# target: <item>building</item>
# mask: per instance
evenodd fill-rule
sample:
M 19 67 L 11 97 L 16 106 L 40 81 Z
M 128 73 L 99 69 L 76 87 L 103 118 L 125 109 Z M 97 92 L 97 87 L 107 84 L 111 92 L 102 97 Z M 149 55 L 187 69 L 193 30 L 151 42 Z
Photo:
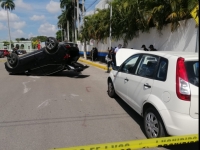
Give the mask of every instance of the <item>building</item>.
M 18 44 L 20 48 L 18 49 L 23 49 L 27 51 L 28 52 L 32 52 L 33 50 L 32 45 L 32 41 L 13 41 L 12 40 L 14 47 Z M 4 46 L 4 42 L 2 41 L 0 41 L 0 50 L 6 49 L 10 49 L 9 48 L 8 46 Z

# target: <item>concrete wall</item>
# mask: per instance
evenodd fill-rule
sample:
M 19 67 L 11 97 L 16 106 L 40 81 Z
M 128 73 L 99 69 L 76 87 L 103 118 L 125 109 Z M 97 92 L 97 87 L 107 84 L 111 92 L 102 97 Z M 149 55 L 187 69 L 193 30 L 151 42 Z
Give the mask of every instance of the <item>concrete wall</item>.
M 188 19 L 190 20 L 180 22 L 180 26 L 177 31 L 171 33 L 170 24 L 166 25 L 160 34 L 156 28 L 154 28 L 150 29 L 149 33 L 145 33 L 139 32 L 139 37 L 132 39 L 134 40 L 129 41 L 127 46 L 125 47 L 137 49 L 142 49 L 141 47 L 144 43 L 148 48 L 150 44 L 153 44 L 156 49 L 160 51 L 168 51 L 166 50 L 173 51 L 191 51 L 195 52 L 197 41 L 197 33 L 198 31 L 194 19 Z M 109 38 L 107 38 L 107 41 L 97 43 L 95 40 L 93 45 L 87 45 L 87 51 L 91 50 L 93 46 L 98 48 L 100 55 L 105 55 L 100 53 L 107 53 L 107 52 L 109 45 Z M 112 41 L 112 47 L 116 47 L 119 43 L 123 45 L 123 40 L 119 40 L 121 41 Z M 83 51 L 83 44 L 79 44 L 80 51 Z

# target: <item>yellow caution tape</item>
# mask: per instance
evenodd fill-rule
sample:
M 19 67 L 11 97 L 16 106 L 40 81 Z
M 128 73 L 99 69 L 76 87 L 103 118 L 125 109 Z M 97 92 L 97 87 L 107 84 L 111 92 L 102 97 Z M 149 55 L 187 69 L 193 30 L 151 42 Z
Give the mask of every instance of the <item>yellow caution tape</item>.
M 148 148 L 159 147 L 176 145 L 183 144 L 194 143 L 198 141 L 199 140 L 198 135 L 199 134 L 192 134 L 192 135 L 174 136 L 168 137 L 156 138 L 140 140 L 129 141 L 121 142 L 109 143 L 103 144 L 99 144 L 84 146 L 73 147 L 67 148 L 54 148 L 54 150 L 132 150 L 137 149 Z

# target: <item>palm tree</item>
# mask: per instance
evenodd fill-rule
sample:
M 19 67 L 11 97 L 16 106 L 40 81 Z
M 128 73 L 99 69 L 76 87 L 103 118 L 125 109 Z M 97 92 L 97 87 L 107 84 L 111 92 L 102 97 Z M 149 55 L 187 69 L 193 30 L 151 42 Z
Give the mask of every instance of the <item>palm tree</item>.
M 8 10 L 14 10 L 15 8 L 15 2 L 14 4 L 13 0 L 0 0 L 1 3 L 2 1 L 1 6 L 2 8 L 6 10 L 7 10 L 7 14 L 8 26 L 9 33 L 10 43 L 11 45 L 11 37 L 10 30 L 9 19 L 9 15 Z
M 61 17 L 58 19 L 62 18 L 62 21 L 59 20 L 59 22 L 62 22 L 62 26 L 66 25 L 64 26 L 67 28 L 65 28 L 68 33 L 69 31 L 68 32 L 69 26 L 67 25 L 71 24 L 71 28 L 72 26 L 75 31 L 76 28 L 75 23 L 77 19 L 77 13 L 76 0 L 60 0 L 60 8 L 64 9 L 64 10 L 61 15 L 61 16 L 64 16 L 62 17 Z M 84 11 L 82 9 L 82 3 L 79 3 L 79 9 L 82 11 L 80 12 Z M 66 19 L 65 17 L 63 21 L 63 18 L 65 15 Z M 81 19 L 79 16 L 79 20 Z M 73 35 L 74 35 L 73 31 L 72 34 Z

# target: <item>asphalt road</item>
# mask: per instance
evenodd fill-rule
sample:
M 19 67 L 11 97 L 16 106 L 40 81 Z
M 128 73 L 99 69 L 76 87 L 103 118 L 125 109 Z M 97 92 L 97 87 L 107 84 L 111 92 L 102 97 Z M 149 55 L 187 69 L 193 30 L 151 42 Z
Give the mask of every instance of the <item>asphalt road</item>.
M 63 71 L 62 73 L 50 76 L 37 76 L 15 75 L 9 75 L 4 68 L 3 59 L 0 59 L 0 81 L 1 85 L 0 92 L 0 149 L 5 150 L 46 150 L 54 148 L 70 147 L 75 146 L 113 142 L 133 140 L 142 139 L 146 139 L 142 126 L 142 118 L 119 98 L 113 99 L 109 98 L 107 94 L 107 86 L 106 82 L 108 74 L 104 70 L 91 66 L 79 75 L 73 72 Z M 151 148 L 155 150 L 178 149 L 186 146 L 181 147 L 161 148 Z M 187 148 L 191 150 L 194 146 L 189 145 Z

